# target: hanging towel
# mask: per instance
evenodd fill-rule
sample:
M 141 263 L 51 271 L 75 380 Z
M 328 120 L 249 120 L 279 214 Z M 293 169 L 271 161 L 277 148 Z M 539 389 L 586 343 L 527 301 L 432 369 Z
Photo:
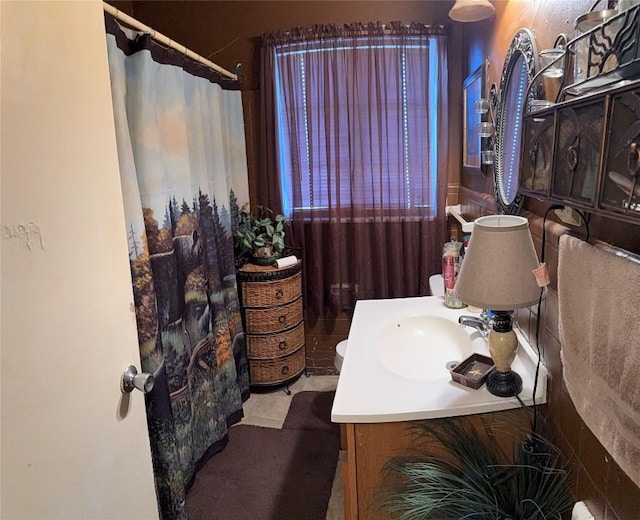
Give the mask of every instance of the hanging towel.
M 559 244 L 558 288 L 559 308 L 559 331 L 562 348 L 561 353 L 564 379 L 570 396 L 579 414 L 585 423 L 619 465 L 636 484 L 640 487 L 640 318 L 640 265 L 630 258 L 604 250 L 568 235 L 562 235 Z

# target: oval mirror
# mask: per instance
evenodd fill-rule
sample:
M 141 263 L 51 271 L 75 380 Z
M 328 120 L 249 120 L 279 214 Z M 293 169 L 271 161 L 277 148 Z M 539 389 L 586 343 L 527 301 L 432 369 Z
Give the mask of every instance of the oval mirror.
M 506 55 L 501 78 L 496 121 L 494 184 L 499 213 L 510 214 L 517 214 L 521 209 L 523 198 L 518 192 L 518 184 L 523 121 L 525 110 L 531 100 L 537 98 L 533 88 L 529 89 L 529 85 L 535 76 L 537 53 L 533 34 L 527 29 L 520 29 L 513 38 Z

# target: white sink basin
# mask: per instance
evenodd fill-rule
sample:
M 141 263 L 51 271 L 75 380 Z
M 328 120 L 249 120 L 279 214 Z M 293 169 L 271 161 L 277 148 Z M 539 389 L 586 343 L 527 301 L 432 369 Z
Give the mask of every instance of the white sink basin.
M 420 381 L 429 381 L 448 376 L 449 370 L 473 353 L 471 336 L 459 325 L 450 319 L 434 316 L 421 315 L 394 320 L 386 326 L 378 337 L 378 356 L 383 365 L 392 372 L 400 376 Z
M 441 297 L 419 297 L 381 300 L 361 300 L 357 302 L 348 338 L 348 347 L 342 366 L 332 410 L 332 421 L 344 423 L 372 423 L 415 420 L 483 413 L 521 407 L 517 398 L 500 398 L 489 393 L 485 385 L 475 390 L 452 381 L 449 369 L 453 362 L 463 361 L 474 353 L 489 356 L 487 342 L 478 331 L 458 324 L 458 316 L 475 314 L 468 309 L 455 310 L 446 308 Z M 536 389 L 536 405 L 546 402 L 546 368 L 541 366 L 537 385 L 534 384 L 537 357 L 518 328 L 514 327 L 520 346 L 512 368 L 523 378 L 523 390 L 520 396 L 525 405 L 532 404 L 534 385 Z

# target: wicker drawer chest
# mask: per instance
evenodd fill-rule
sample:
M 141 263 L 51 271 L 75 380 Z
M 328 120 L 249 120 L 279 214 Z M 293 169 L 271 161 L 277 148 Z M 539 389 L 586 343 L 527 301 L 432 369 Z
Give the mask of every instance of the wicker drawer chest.
M 302 373 L 306 369 L 305 352 L 305 341 L 302 302 L 301 261 L 294 265 L 280 269 L 272 266 L 262 266 L 247 264 L 237 271 L 249 362 L 250 384 L 256 386 L 276 385 L 285 383 Z

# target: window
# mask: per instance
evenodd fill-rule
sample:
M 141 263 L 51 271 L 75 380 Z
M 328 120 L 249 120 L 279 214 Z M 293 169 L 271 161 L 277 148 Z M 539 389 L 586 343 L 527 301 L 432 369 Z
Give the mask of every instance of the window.
M 439 76 L 443 69 L 439 61 L 437 36 L 382 35 L 376 36 L 326 39 L 275 45 L 275 90 L 277 94 L 277 135 L 283 204 L 286 215 L 300 214 L 316 218 L 321 214 L 333 219 L 336 211 L 348 208 L 364 218 L 373 213 L 387 218 L 435 216 L 438 154 L 438 134 Z

